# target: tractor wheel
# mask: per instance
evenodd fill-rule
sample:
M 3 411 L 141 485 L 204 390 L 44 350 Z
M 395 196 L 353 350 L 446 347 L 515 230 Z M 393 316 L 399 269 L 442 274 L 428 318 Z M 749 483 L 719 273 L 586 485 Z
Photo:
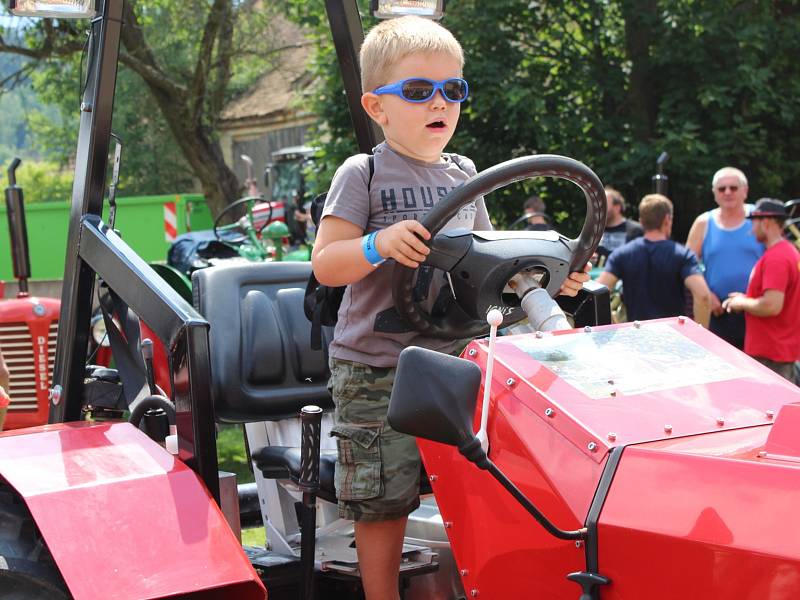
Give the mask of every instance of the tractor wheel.
M 70 597 L 65 584 L 41 535 L 30 513 L 24 503 L 11 487 L 0 479 L 0 600 L 66 600 Z

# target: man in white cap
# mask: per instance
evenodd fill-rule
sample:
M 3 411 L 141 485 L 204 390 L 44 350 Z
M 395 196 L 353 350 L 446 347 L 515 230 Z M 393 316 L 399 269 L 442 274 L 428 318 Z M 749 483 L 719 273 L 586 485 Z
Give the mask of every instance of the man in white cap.
M 800 252 L 782 235 L 787 213 L 781 201 L 762 197 L 747 218 L 752 220 L 752 229 L 757 240 L 766 246 L 766 251 L 753 268 L 746 294 L 734 292 L 721 304 L 727 313 L 744 313 L 746 324 L 744 351 L 760 362 L 791 381 L 793 377 L 793 363 L 800 359 L 800 269 Z

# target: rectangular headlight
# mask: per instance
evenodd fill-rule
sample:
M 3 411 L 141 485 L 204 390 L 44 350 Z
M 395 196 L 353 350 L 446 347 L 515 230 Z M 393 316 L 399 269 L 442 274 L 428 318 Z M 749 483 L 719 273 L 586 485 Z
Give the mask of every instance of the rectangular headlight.
M 11 13 L 18 16 L 35 17 L 80 18 L 94 17 L 96 13 L 95 4 L 95 0 L 9 0 L 9 9 Z
M 371 0 L 370 9 L 372 16 L 381 19 L 386 19 L 408 15 L 414 15 L 437 20 L 441 19 L 444 13 L 446 0 Z

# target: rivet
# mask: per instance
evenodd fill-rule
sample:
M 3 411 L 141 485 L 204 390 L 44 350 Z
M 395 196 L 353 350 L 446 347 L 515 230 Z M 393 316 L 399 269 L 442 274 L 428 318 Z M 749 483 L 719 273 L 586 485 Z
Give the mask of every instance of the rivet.
M 88 103 L 85 102 L 81 102 L 80 107 L 81 112 L 86 112 L 88 113 L 92 112 L 92 105 Z
M 429 475 L 429 481 L 434 482 L 438 480 L 438 476 L 434 474 L 430 474 L 432 475 Z
M 579 549 L 580 548 L 583 546 L 583 541 L 581 540 L 576 540 L 575 543 L 575 547 Z
M 470 575 L 468 569 L 461 569 L 460 571 L 460 575 L 463 577 Z
M 681 315 L 681 316 L 678 317 L 678 323 L 681 324 L 685 324 L 686 320 L 686 317 Z
M 587 446 L 588 450 L 591 452 L 596 452 L 597 448 L 597 444 L 594 442 L 590 442 Z
M 758 452 L 758 457 L 761 458 L 766 458 L 767 456 L 767 452 L 762 450 Z
M 775 414 L 773 410 L 767 410 L 766 413 L 766 418 L 770 420 L 771 420 L 774 418 Z
M 717 417 L 716 421 L 718 426 L 723 426 L 725 423 L 725 419 L 722 417 Z
M 477 597 L 479 596 L 479 592 L 478 589 L 472 589 L 470 592 L 471 597 Z
M 449 529 L 452 528 L 453 524 L 451 521 L 445 521 L 444 524 L 445 529 Z
M 587 325 L 587 326 L 584 327 L 584 332 L 589 333 L 593 332 L 592 331 L 592 327 Z
M 511 386 L 515 385 L 516 382 L 514 378 L 508 378 L 506 381 L 506 385 L 509 386 Z
M 544 413 L 546 416 L 551 418 L 555 416 L 555 411 L 551 408 L 547 408 Z
M 617 434 L 613 432 L 609 432 L 607 435 L 607 437 L 609 441 L 615 441 L 617 437 Z
M 641 322 L 637 320 L 633 323 L 634 327 L 638 329 L 641 328 Z
M 665 425 L 664 426 L 664 432 L 668 434 L 671 434 L 673 430 L 673 428 L 671 425 L 667 424 Z
M 475 357 L 477 353 L 476 349 L 473 348 L 468 351 L 468 355 L 471 357 Z
M 542 331 L 536 331 L 535 333 L 535 337 L 540 339 L 544 337 L 544 335 Z

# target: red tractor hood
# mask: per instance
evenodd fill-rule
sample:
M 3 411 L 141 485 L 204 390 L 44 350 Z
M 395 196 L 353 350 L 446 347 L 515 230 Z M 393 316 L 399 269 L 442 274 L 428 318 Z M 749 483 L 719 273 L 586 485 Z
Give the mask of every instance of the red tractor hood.
M 128 423 L 93 425 L 74 423 L 19 430 L 0 435 L 0 474 L 25 500 L 74 598 L 124 600 L 179 597 L 265 599 L 264 588 L 223 516 L 194 472 Z
M 496 344 L 488 426 L 490 459 L 561 529 L 578 529 L 594 519 L 597 529 L 599 572 L 612 581 L 601 589 L 601 598 L 787 598 L 800 596 L 800 530 L 795 513 L 800 483 L 800 403 L 799 389 L 688 319 L 679 318 L 564 332 L 500 337 Z M 421 453 L 433 485 L 468 595 L 474 590 L 482 598 L 518 598 L 521 590 L 531 590 L 525 597 L 576 598 L 579 590 L 565 575 L 587 569 L 584 544 L 554 539 L 488 474 L 465 460 L 454 448 L 420 440 Z M 463 356 L 478 363 L 486 373 L 487 341 L 470 343 Z M 614 448 L 619 461 L 604 489 L 599 482 Z M 590 506 L 602 494 L 601 512 L 590 518 Z M 746 588 L 746 581 L 759 581 L 753 596 Z M 474 427 L 477 432 L 480 418 L 480 398 Z

